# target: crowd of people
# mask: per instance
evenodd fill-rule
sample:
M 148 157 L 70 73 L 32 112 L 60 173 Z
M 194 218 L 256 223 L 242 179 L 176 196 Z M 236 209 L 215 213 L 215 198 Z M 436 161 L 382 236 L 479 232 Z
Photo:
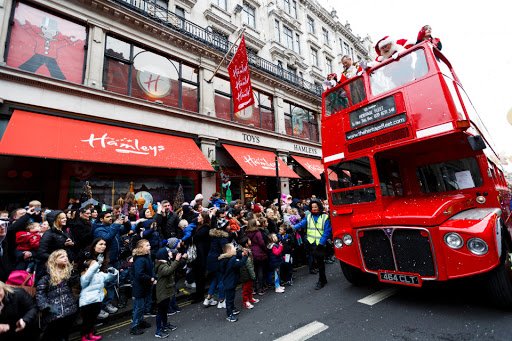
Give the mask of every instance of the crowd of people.
M 319 290 L 326 285 L 325 263 L 333 262 L 330 222 L 325 202 L 315 198 L 300 200 L 284 195 L 280 200 L 242 203 L 239 199 L 226 204 L 216 192 L 203 205 L 203 196 L 198 193 L 192 201 L 174 209 L 169 201 L 165 200 L 141 210 L 135 205 L 115 206 L 105 212 L 91 205 L 80 207 L 80 203 L 75 203 L 64 211 L 44 209 L 38 200 L 31 201 L 26 207 L 0 213 L 0 339 L 13 339 L 17 337 L 33 340 L 66 340 L 76 320 L 81 317 L 80 330 L 82 341 L 101 340 L 94 327 L 99 319 L 104 319 L 127 305 L 128 299 L 132 298 L 132 320 L 130 334 L 139 335 L 152 325 L 143 318 L 149 314 L 156 315 L 155 338 L 166 338 L 176 327 L 168 322 L 168 316 L 180 311 L 176 301 L 178 278 L 183 278 L 186 289 L 196 288 L 191 297 L 192 302 L 225 310 L 228 322 L 237 322 L 238 307 L 252 310 L 262 297 L 270 291 L 280 294 L 293 284 L 293 268 L 299 263 L 307 264 L 310 273 L 319 275 L 315 289 Z M 240 284 L 242 288 L 241 307 L 236 302 L 236 288 Z

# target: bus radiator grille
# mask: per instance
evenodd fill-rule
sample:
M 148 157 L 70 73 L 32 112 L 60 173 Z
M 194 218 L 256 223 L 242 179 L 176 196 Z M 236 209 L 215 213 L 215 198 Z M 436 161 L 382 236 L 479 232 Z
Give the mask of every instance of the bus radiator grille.
M 364 230 L 363 235 L 359 237 L 360 246 L 364 262 L 367 270 L 371 271 L 386 270 L 412 273 L 416 273 L 426 277 L 435 277 L 435 268 L 428 236 L 422 236 L 420 229 L 407 229 L 388 229 L 378 229 Z

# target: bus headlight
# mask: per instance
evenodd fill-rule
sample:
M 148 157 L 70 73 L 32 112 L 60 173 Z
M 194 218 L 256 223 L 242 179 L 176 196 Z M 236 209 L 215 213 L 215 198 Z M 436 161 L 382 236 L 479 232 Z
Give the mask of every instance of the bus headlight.
M 453 249 L 460 249 L 464 244 L 464 242 L 462 238 L 459 234 L 453 232 L 449 232 L 451 233 L 447 233 L 444 237 L 444 240 L 447 246 Z
M 352 244 L 353 240 L 352 236 L 349 234 L 345 234 L 343 237 L 343 243 L 348 246 L 350 246 Z
M 341 239 L 337 238 L 334 239 L 334 244 L 335 248 L 337 248 L 338 249 L 343 247 L 343 241 Z
M 483 240 L 479 238 L 470 238 L 472 239 L 468 240 L 467 245 L 468 248 L 473 254 L 478 255 L 483 255 L 487 253 L 488 251 L 488 247 L 487 243 Z

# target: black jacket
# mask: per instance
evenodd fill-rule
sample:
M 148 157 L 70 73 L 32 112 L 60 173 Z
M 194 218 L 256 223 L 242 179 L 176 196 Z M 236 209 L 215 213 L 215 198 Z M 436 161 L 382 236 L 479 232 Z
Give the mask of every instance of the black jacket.
M 228 290 L 235 289 L 239 281 L 241 267 L 245 265 L 247 260 L 247 256 L 241 256 L 241 252 L 236 254 L 238 255 L 230 257 L 225 254 L 219 255 L 220 266 L 220 270 L 223 274 L 223 282 L 224 288 Z
M 181 234 L 181 238 L 183 236 L 183 232 L 178 228 L 179 219 L 177 215 L 173 212 L 169 212 L 167 216 L 157 213 L 154 218 L 157 223 L 160 230 L 164 239 L 167 239 L 173 237 L 180 238 L 179 234 Z
M 80 218 L 70 222 L 70 230 L 73 240 L 75 244 L 75 248 L 80 251 L 84 250 L 86 248 L 91 244 L 93 240 L 92 225 L 90 221 Z
M 9 324 L 10 328 L 9 332 L 0 335 L 0 340 L 30 340 L 29 335 L 37 335 L 38 332 L 37 327 L 37 308 L 32 297 L 20 288 L 13 288 L 14 292 L 12 293 L 6 293 L 3 302 L 4 307 L 0 315 L 0 324 Z M 15 333 L 16 323 L 19 319 L 23 319 L 26 324 L 25 330 L 21 333 Z
M 206 269 L 208 253 L 209 253 L 211 241 L 209 233 L 210 231 L 210 225 L 204 224 L 198 227 L 197 227 L 195 232 L 193 236 L 193 242 L 196 247 L 197 251 L 197 256 L 196 260 L 192 264 L 193 266 L 197 266 L 202 269 Z
M 65 243 L 68 238 L 73 239 L 70 233 L 69 234 L 54 227 L 45 232 L 42 237 L 40 243 L 37 256 L 40 264 L 44 265 L 48 259 L 51 253 L 57 250 L 62 249 L 66 250 L 68 258 L 71 263 L 75 258 L 75 253 L 74 246 L 65 246 Z

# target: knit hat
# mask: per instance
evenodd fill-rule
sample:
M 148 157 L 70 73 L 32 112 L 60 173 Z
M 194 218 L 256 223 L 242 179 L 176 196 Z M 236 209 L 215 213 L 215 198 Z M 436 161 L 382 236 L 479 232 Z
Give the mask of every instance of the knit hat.
M 203 200 L 203 197 L 201 193 L 198 193 L 195 197 L 194 199 L 195 201 L 202 200 Z
M 156 259 L 159 260 L 168 260 L 169 258 L 169 256 L 166 248 L 161 248 L 157 251 L 156 255 Z
M 222 229 L 222 230 L 226 228 L 226 227 L 229 223 L 229 221 L 223 218 L 217 220 L 217 227 L 218 229 Z
M 176 249 L 178 247 L 180 240 L 178 238 L 172 237 L 167 240 L 167 247 L 169 247 L 171 249 Z

